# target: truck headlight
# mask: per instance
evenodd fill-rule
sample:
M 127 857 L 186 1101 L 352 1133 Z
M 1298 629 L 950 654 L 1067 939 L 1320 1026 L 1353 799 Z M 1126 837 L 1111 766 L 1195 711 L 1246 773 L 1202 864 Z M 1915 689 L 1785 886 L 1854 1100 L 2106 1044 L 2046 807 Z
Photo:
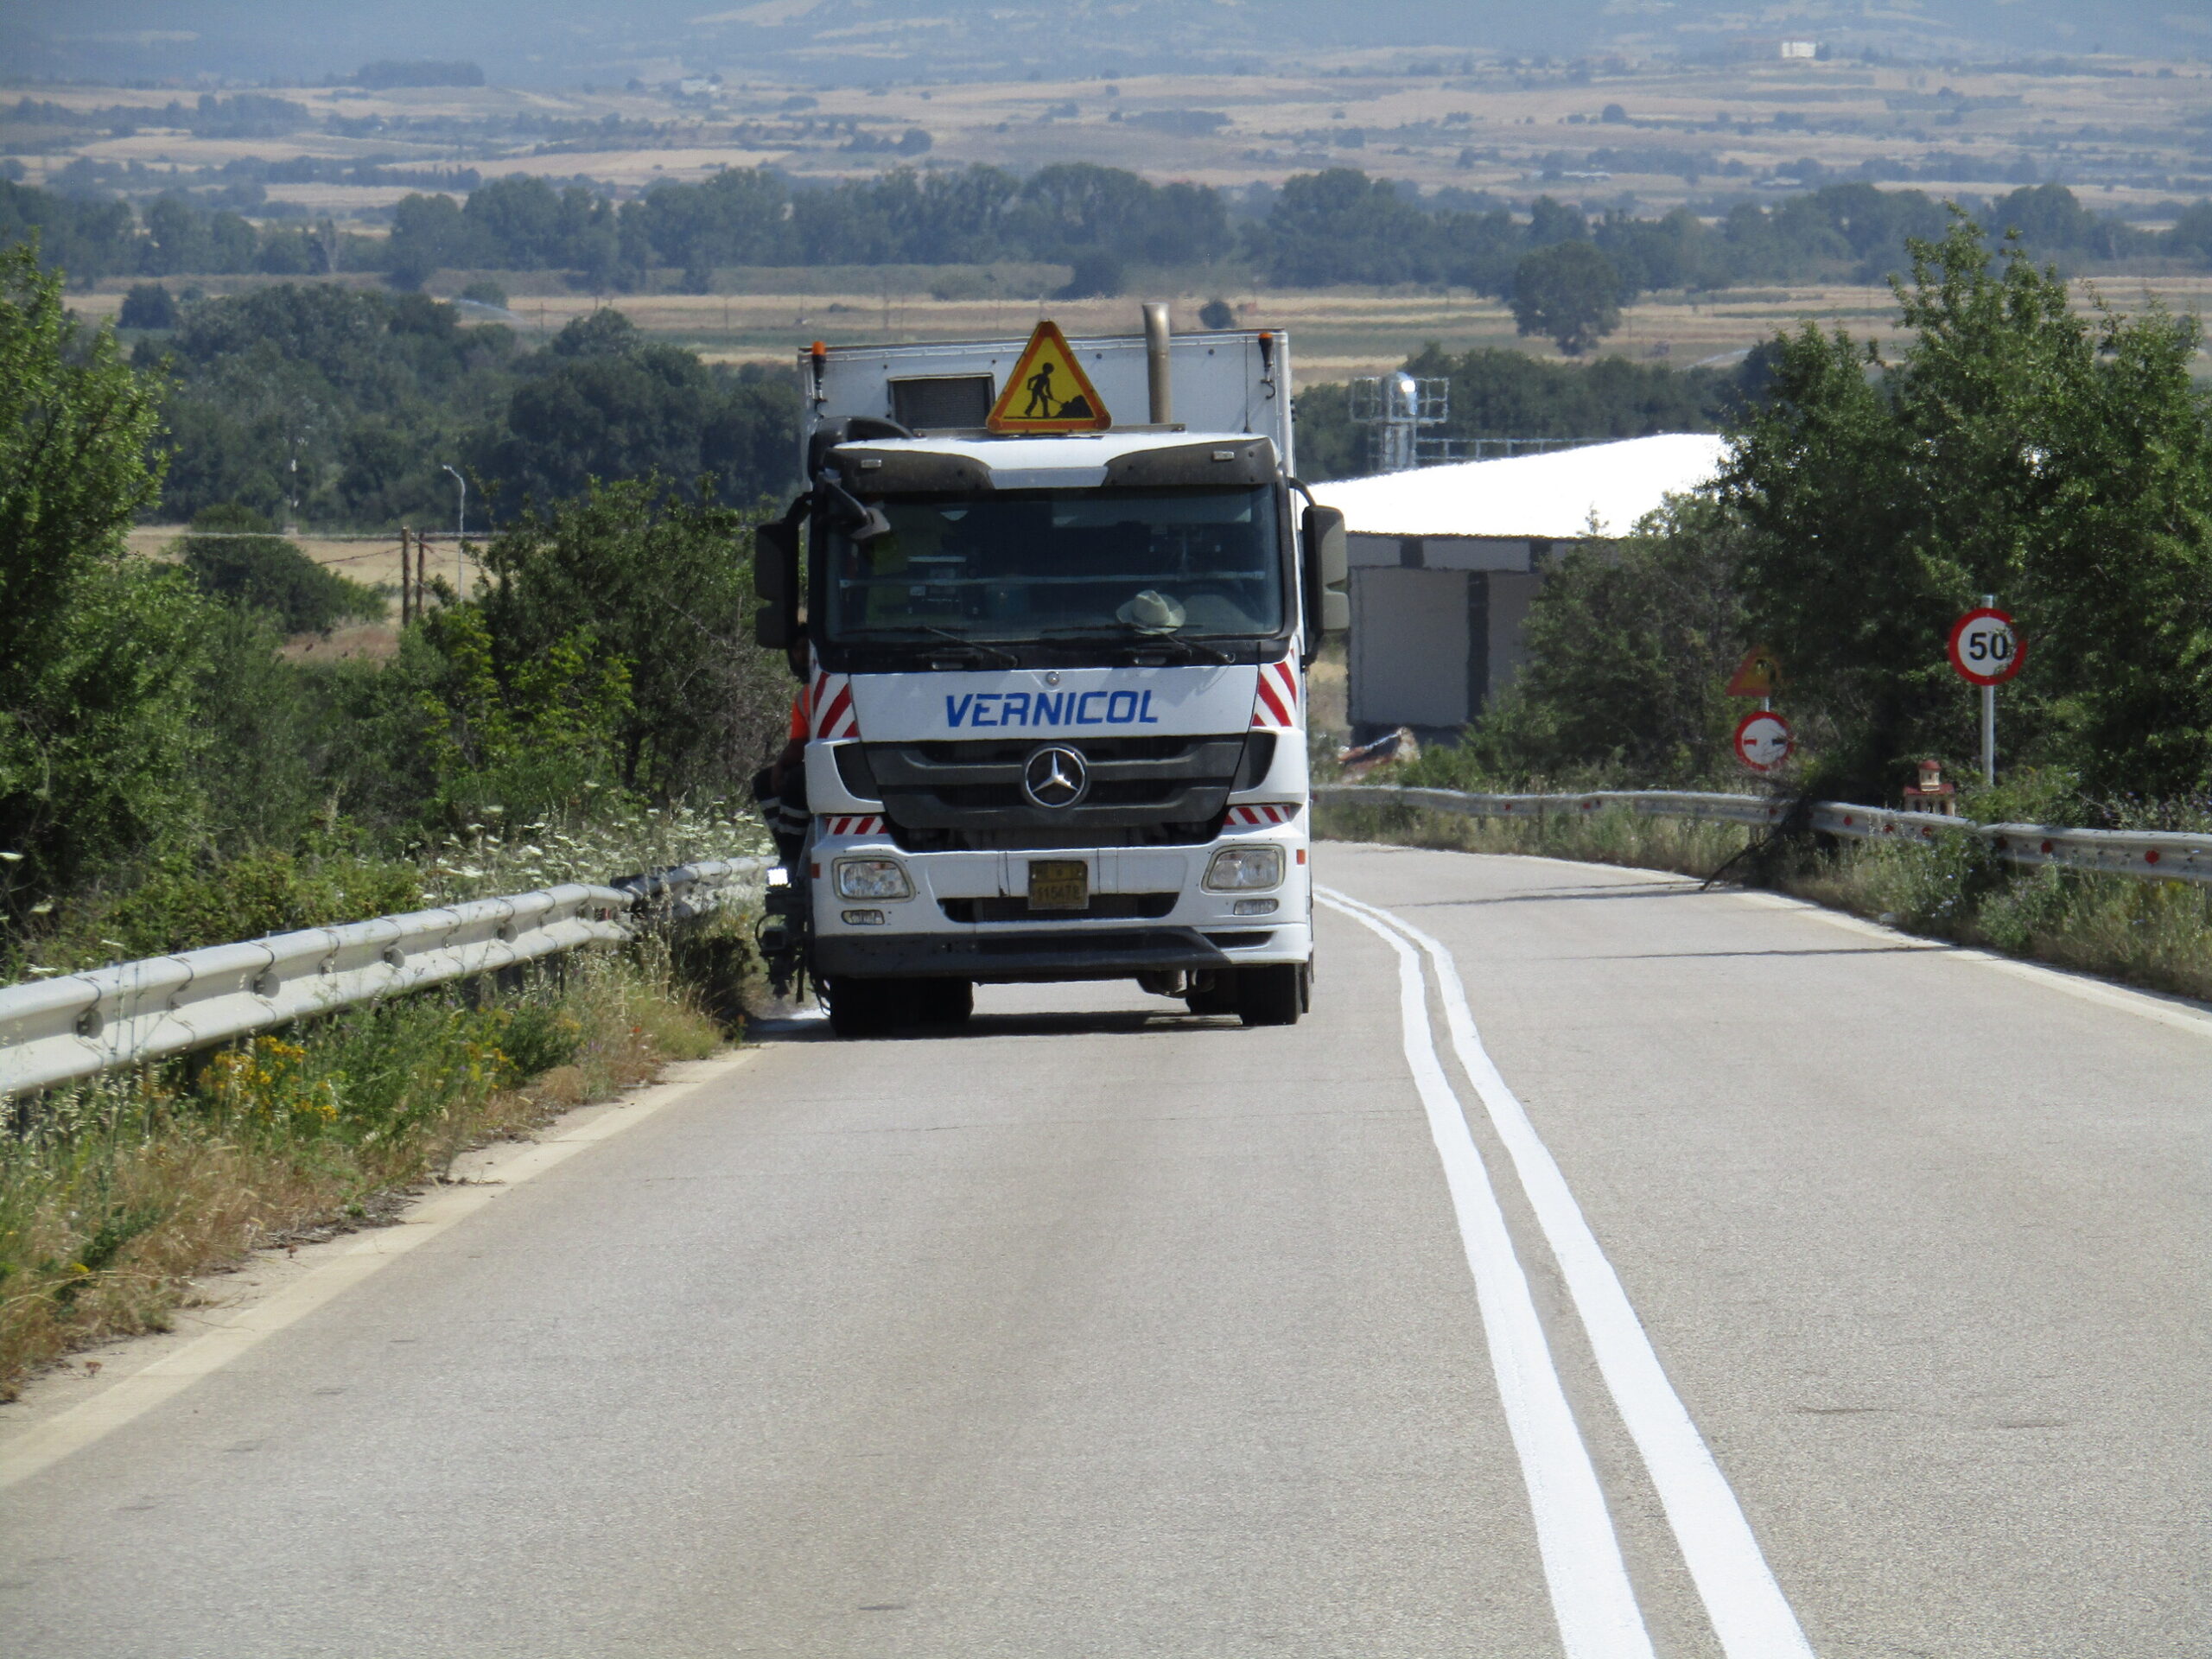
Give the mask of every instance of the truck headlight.
M 837 895 L 845 899 L 898 900 L 910 899 L 912 890 L 904 867 L 896 860 L 880 858 L 857 858 L 836 861 L 835 879 Z
M 1245 891 L 1274 887 L 1283 880 L 1284 862 L 1281 847 L 1272 844 L 1225 848 L 1214 854 L 1202 883 L 1205 890 L 1217 892 Z

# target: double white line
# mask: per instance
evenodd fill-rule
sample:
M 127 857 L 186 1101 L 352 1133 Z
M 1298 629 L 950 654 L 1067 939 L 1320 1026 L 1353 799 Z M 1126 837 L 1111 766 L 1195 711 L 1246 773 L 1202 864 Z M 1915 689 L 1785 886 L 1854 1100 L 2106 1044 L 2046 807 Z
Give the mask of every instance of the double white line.
M 1362 923 L 1391 946 L 1399 961 L 1403 1048 L 1441 1160 L 1476 1290 L 1502 1403 L 1527 1486 L 1551 1601 L 1567 1659 L 1651 1659 L 1652 1648 L 1596 1473 L 1567 1401 L 1489 1175 L 1434 1044 L 1420 958 L 1425 954 L 1434 973 L 1453 1052 L 1507 1154 L 1590 1340 L 1600 1374 L 1642 1459 L 1722 1649 L 1730 1659 L 1813 1659 L 1812 1651 L 1727 1482 L 1665 1374 L 1648 1337 L 1548 1149 L 1482 1046 L 1452 957 L 1437 941 L 1390 913 L 1317 885 L 1320 902 Z

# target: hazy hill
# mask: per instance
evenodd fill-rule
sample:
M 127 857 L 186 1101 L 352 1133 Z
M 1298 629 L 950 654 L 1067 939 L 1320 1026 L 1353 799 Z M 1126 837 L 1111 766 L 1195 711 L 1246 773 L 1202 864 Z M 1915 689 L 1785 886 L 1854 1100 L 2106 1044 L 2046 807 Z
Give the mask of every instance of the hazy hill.
M 1025 73 L 1091 75 L 1279 65 L 1301 53 L 1336 54 L 1363 49 L 1548 54 L 1707 55 L 1757 51 L 1783 37 L 1816 39 L 1845 54 L 1868 49 L 1914 57 L 2078 56 L 2101 51 L 2179 59 L 2212 55 L 2212 15 L 2196 0 L 1926 0 L 1912 9 L 1884 0 L 1808 0 L 1766 6 L 1694 0 L 1668 8 L 1625 8 L 1610 0 L 759 0 L 730 7 L 713 1 L 490 0 L 460 7 L 431 0 L 361 0 L 343 7 L 280 0 L 18 0 L 0 12 L 0 62 L 16 77 L 117 79 L 201 74 L 245 79 L 343 76 L 378 60 L 424 56 L 474 60 L 494 82 L 521 86 L 705 73 L 842 83 Z

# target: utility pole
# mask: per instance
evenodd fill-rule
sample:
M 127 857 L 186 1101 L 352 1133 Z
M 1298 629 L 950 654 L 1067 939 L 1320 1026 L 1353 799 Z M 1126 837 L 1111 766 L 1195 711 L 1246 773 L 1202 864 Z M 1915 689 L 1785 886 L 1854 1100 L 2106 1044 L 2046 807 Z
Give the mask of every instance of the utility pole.
M 1993 787 L 1996 768 L 1995 701 L 1995 683 L 1988 683 L 1980 687 L 1982 702 L 1981 758 L 1985 785 Z M 1994 608 L 1995 597 L 1993 593 L 1984 596 L 1984 607 Z
M 442 469 L 454 477 L 459 487 L 456 540 L 456 596 L 465 596 L 465 554 L 462 544 L 466 528 L 466 505 L 467 486 L 465 479 L 454 467 L 448 463 Z
M 400 530 L 401 570 L 401 619 L 403 628 L 414 620 L 413 601 L 411 533 L 410 528 L 403 524 Z

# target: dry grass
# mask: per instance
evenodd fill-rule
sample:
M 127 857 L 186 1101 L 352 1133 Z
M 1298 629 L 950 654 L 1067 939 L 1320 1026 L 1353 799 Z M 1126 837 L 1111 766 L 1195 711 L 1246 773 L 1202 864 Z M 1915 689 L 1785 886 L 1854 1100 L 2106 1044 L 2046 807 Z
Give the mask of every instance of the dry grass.
M 259 1038 L 203 1062 L 97 1082 L 22 1105 L 18 1133 L 0 1143 L 0 1397 L 10 1397 L 29 1370 L 77 1346 L 165 1325 L 188 1280 L 289 1236 L 378 1224 L 468 1147 L 529 1131 L 571 1106 L 610 1096 L 654 1075 L 665 1060 L 702 1058 L 721 1043 L 721 1031 L 674 984 L 663 959 L 584 957 L 520 1000 L 473 1008 L 431 995 L 338 1016 L 297 1034 Z

